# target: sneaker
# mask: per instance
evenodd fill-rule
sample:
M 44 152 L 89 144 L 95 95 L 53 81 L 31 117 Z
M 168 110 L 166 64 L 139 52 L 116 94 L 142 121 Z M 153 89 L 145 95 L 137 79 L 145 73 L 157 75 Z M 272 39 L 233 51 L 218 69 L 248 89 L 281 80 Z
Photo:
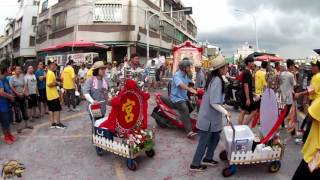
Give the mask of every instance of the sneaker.
M 13 143 L 13 142 L 8 135 L 5 135 L 4 139 L 4 143 L 8 145 L 14 144 Z
M 296 144 L 299 145 L 303 145 L 303 143 L 302 138 L 296 138 L 295 141 Z
M 192 131 L 188 133 L 187 136 L 189 138 L 191 138 L 197 135 L 197 133 Z
M 62 124 L 63 123 L 58 123 L 57 125 L 56 123 L 56 128 L 61 129 L 66 129 L 68 127 Z
M 206 170 L 207 168 L 207 166 L 203 165 L 198 166 L 190 165 L 189 171 L 190 170 L 192 172 L 202 172 Z
M 56 123 L 52 123 L 50 128 L 52 129 L 57 128 L 57 124 Z
M 213 160 L 205 159 L 203 159 L 203 164 L 209 166 L 214 166 L 218 164 L 218 162 Z
M 8 137 L 9 137 L 11 141 L 15 142 L 17 139 L 16 137 L 11 134 L 9 134 Z

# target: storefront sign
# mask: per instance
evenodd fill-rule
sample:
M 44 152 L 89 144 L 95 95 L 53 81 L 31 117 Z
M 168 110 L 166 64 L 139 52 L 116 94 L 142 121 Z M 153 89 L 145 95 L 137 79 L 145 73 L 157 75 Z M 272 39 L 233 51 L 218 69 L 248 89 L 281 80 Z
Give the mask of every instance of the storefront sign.
M 93 64 L 93 60 L 94 58 L 99 56 L 98 53 L 79 53 L 75 54 L 68 54 L 67 57 L 67 63 L 69 60 L 73 60 L 76 66 L 77 64 L 78 66 L 82 64 L 82 63 L 89 64 Z

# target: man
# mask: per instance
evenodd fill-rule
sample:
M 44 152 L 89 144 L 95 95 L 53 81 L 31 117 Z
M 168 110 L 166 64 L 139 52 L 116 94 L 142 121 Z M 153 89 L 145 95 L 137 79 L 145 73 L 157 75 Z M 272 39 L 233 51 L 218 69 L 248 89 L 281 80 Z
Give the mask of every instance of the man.
M 246 69 L 243 72 L 242 76 L 241 93 L 240 91 L 241 97 L 240 96 L 241 102 L 241 107 L 242 111 L 239 117 L 239 124 L 249 124 L 253 119 L 256 115 L 258 107 L 258 103 L 254 101 L 253 86 L 253 82 L 252 71 L 254 70 L 255 66 L 253 57 L 248 56 L 245 60 Z M 246 120 L 247 121 L 243 122 L 245 113 L 249 113 L 249 115 Z
M 138 77 L 132 77 L 134 76 L 138 76 L 139 81 L 140 80 L 142 80 L 142 76 L 144 69 L 140 67 L 139 58 L 137 54 L 132 54 L 130 58 L 130 62 L 124 65 L 124 77 L 127 78 L 136 78 Z
M 256 72 L 255 77 L 255 94 L 258 96 L 262 96 L 264 91 L 265 90 L 267 86 L 266 75 L 266 71 L 268 64 L 266 61 L 263 61 L 261 64 L 261 68 Z
M 28 119 L 26 105 L 26 100 L 24 88 L 25 86 L 24 76 L 22 73 L 21 67 L 20 66 L 16 66 L 15 71 L 15 75 L 10 78 L 10 87 L 15 97 L 14 107 L 15 111 L 15 116 L 17 124 L 17 132 L 20 133 L 21 133 L 23 128 L 22 129 L 21 125 L 23 119 L 25 123 L 25 128 L 29 129 L 33 129 L 33 127 L 28 125 Z
M 283 103 L 287 109 L 288 110 L 285 117 L 287 117 L 288 116 L 293 103 L 293 100 L 294 88 L 296 85 L 296 81 L 293 73 L 295 68 L 294 60 L 288 59 L 286 63 L 287 65 L 287 70 L 286 70 L 280 74 L 280 89 L 281 99 Z M 285 123 L 283 121 L 282 126 L 283 127 L 285 127 Z
M 11 92 L 9 83 L 6 77 L 7 76 L 9 72 L 8 73 L 9 68 L 6 66 L 2 65 L 0 71 L 1 76 L 0 77 L 0 122 L 4 136 L 4 142 L 9 145 L 16 141 L 16 137 L 11 134 L 10 125 L 12 121 L 12 114 L 11 110 L 10 103 L 14 102 L 14 97 Z
M 147 68 L 148 80 L 149 85 L 149 89 L 151 89 L 151 86 L 154 90 L 155 89 L 157 88 L 156 81 L 156 72 L 157 68 L 156 65 L 155 60 L 151 60 L 151 64 L 150 67 Z
M 73 66 L 73 60 L 69 60 L 66 67 L 64 69 L 62 73 L 62 75 L 63 87 L 66 93 L 66 98 L 65 100 L 67 104 L 69 111 L 72 111 L 75 112 L 80 110 L 76 109 L 76 99 L 75 95 L 76 83 L 76 79 L 75 72 Z M 73 107 L 73 108 L 70 107 L 71 103 Z
M 311 81 L 310 87 L 308 87 L 308 90 L 298 93 L 295 94 L 295 99 L 297 99 L 302 96 L 306 96 L 309 95 L 309 100 L 312 102 L 309 104 L 312 104 L 315 100 L 320 98 L 320 60 L 319 60 L 316 59 L 311 62 L 312 68 L 312 73 L 313 75 Z M 309 132 L 311 128 L 312 123 L 313 122 L 308 119 L 308 116 L 306 116 L 306 118 L 307 119 L 303 120 L 307 122 L 307 127 L 305 133 L 304 133 L 302 141 L 305 142 L 308 136 Z M 304 127 L 300 128 L 303 129 L 303 128 Z
M 195 66 L 196 76 L 195 87 L 198 88 L 204 88 L 205 84 L 205 73 L 203 72 L 201 64 L 196 64 Z
M 88 69 L 86 67 L 85 63 L 82 63 L 78 72 L 78 78 L 80 78 L 78 79 L 85 78 L 85 76 L 88 71 Z
M 40 115 L 41 117 L 42 113 L 44 114 L 49 114 L 48 111 L 47 105 L 46 100 L 47 102 L 46 91 L 46 71 L 44 70 L 44 66 L 43 62 L 39 62 L 38 64 L 38 68 L 35 73 L 37 80 L 37 84 L 39 95 L 39 107 Z
M 52 60 L 48 60 L 48 72 L 46 78 L 46 92 L 48 103 L 47 101 L 48 108 L 50 112 L 51 128 L 65 129 L 67 127 L 61 123 L 60 120 L 60 115 L 61 107 L 59 98 L 60 98 L 57 87 L 59 84 L 56 79 L 56 76 L 54 72 L 55 72 L 57 68 L 57 63 Z
M 190 92 L 194 94 L 197 94 L 197 90 L 196 92 L 193 88 L 188 87 L 188 83 L 192 81 L 188 78 L 188 75 L 191 71 L 191 67 L 192 63 L 191 62 L 188 58 L 184 58 L 179 64 L 179 69 L 175 74 L 173 77 L 170 98 L 173 103 L 175 108 L 179 111 L 180 117 L 184 125 L 185 130 L 187 134 L 187 137 L 190 138 L 198 134 L 192 131 L 192 126 L 190 121 L 190 117 L 189 108 L 187 104 L 188 99 L 187 92 Z
M 29 66 L 27 72 L 27 73 L 24 78 L 25 82 L 25 93 L 27 98 L 28 104 L 28 108 L 30 120 L 32 118 L 39 118 L 39 116 L 37 114 L 37 97 L 39 93 L 38 90 L 37 85 L 37 81 L 36 77 L 34 73 L 34 70 L 32 66 Z

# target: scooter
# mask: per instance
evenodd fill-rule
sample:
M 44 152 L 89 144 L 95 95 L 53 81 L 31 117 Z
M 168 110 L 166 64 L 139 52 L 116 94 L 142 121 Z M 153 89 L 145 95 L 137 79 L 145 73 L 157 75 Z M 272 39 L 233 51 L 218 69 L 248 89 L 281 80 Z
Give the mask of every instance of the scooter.
M 184 129 L 184 125 L 182 121 L 179 119 L 180 117 L 178 110 L 174 109 L 174 106 L 170 99 L 159 94 L 156 94 L 156 100 L 157 106 L 154 108 L 151 116 L 154 118 L 158 126 L 162 128 L 179 128 Z M 190 95 L 189 108 L 190 116 L 190 120 L 192 125 L 192 129 L 197 132 L 196 123 L 197 119 L 197 115 L 196 111 L 193 110 L 197 109 L 198 110 L 200 106 L 202 97 L 204 93 L 204 89 L 197 89 L 197 95 Z
M 233 107 L 236 110 L 238 110 L 240 106 L 240 82 L 237 80 L 233 80 L 235 79 L 228 78 L 229 83 L 226 88 L 225 103 L 226 104 Z

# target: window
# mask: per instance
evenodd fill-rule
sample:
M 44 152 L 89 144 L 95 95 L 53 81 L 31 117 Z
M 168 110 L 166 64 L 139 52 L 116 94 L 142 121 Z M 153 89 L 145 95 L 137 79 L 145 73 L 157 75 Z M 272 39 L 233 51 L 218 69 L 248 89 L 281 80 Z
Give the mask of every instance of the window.
M 22 17 L 16 21 L 16 25 L 15 29 L 20 29 L 22 25 L 23 18 Z
M 38 17 L 34 16 L 32 18 L 32 25 L 36 25 L 37 23 L 37 18 Z
M 30 36 L 29 41 L 29 45 L 30 47 L 34 47 L 35 45 L 35 37 L 34 36 Z
M 168 1 L 164 1 L 164 11 L 167 12 L 171 11 L 172 6 Z
M 48 0 L 47 0 L 43 2 L 41 8 L 41 12 L 42 12 L 48 9 Z
M 154 30 L 158 30 L 160 25 L 159 16 L 157 15 L 155 15 L 150 19 L 149 24 L 149 28 Z M 153 13 L 149 11 L 148 12 L 148 19 L 146 21 L 150 18 L 149 17 L 153 15 L 155 13 Z
M 100 22 L 121 22 L 122 20 L 122 4 L 95 4 L 93 17 L 93 21 Z
M 53 14 L 52 21 L 52 30 L 54 31 L 62 29 L 66 27 L 66 12 L 62 12 L 58 13 L 54 15 Z
M 43 20 L 45 21 L 41 21 L 39 24 L 37 31 L 38 36 L 40 37 L 44 35 L 46 35 L 47 28 L 48 22 L 48 20 Z
M 165 21 L 162 21 L 163 31 L 163 35 L 165 35 L 171 38 L 174 38 L 175 36 L 175 30 L 174 26 L 169 23 Z

